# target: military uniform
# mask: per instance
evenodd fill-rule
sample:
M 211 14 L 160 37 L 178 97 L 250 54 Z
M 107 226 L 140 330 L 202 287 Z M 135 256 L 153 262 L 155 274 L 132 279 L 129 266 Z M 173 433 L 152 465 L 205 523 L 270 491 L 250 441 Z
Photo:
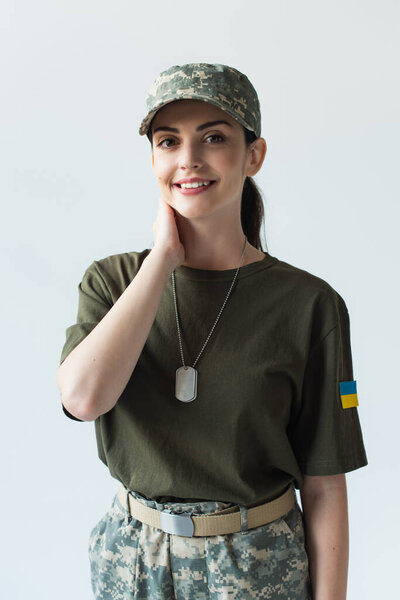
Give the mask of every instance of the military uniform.
M 292 482 L 299 490 L 304 475 L 326 475 L 347 472 L 367 464 L 357 409 L 358 394 L 349 394 L 353 377 L 348 310 L 342 297 L 324 280 L 265 252 L 265 259 L 242 267 L 224 311 L 224 322 L 214 330 L 208 350 L 199 363 L 199 395 L 190 405 L 178 401 L 174 394 L 174 376 L 179 360 L 171 279 L 166 284 L 155 320 L 136 366 L 115 407 L 95 420 L 98 454 L 113 476 L 149 505 L 208 512 L 237 504 L 248 507 L 278 496 Z M 126 510 L 115 497 L 111 510 L 93 529 L 89 545 L 94 586 L 106 586 L 99 598 L 127 598 L 132 596 L 107 596 L 114 584 L 134 590 L 138 600 L 152 589 L 149 598 L 174 598 L 164 591 L 178 585 L 204 585 L 204 573 L 223 568 L 218 577 L 221 585 L 214 598 L 223 598 L 223 584 L 257 586 L 262 582 L 258 598 L 275 598 L 278 590 L 289 591 L 293 577 L 300 595 L 286 598 L 307 599 L 308 576 L 302 515 L 298 506 L 283 519 L 250 531 L 242 538 L 240 533 L 212 538 L 187 538 L 174 541 L 176 537 L 136 521 L 126 524 Z M 92 331 L 134 278 L 150 249 L 113 255 L 92 262 L 79 284 L 79 305 L 76 323 L 68 327 L 61 361 Z M 193 355 L 205 340 L 235 270 L 209 271 L 181 265 L 174 270 L 184 331 L 190 331 L 186 352 Z M 199 575 L 184 583 L 178 572 L 187 572 L 189 563 Z M 225 559 L 215 559 L 207 553 L 210 548 Z M 170 548 L 186 548 L 171 558 Z M 270 588 L 265 582 L 269 575 Z
M 126 507 L 115 497 L 110 508 L 102 519 L 95 525 L 90 534 L 89 547 L 92 587 L 95 599 L 112 600 L 190 600 L 226 600 L 271 599 L 312 600 L 308 560 L 305 549 L 303 515 L 298 504 L 283 517 L 265 525 L 251 529 L 244 535 L 240 532 L 232 534 L 200 537 L 187 537 L 169 534 L 129 517 Z M 178 513 L 188 511 L 192 514 L 210 514 L 234 504 L 219 502 L 175 503 L 160 503 L 146 499 L 137 492 L 132 494 L 146 505 L 160 510 L 169 508 Z
M 352 367 L 349 316 L 343 297 L 324 280 L 265 252 L 264 259 L 241 267 L 221 319 L 198 363 L 199 388 L 196 400 L 183 404 L 175 396 L 175 373 L 180 364 L 171 279 L 165 285 L 156 317 L 132 375 L 115 406 L 94 421 L 99 458 L 130 494 L 148 507 L 202 515 L 238 505 L 243 516 L 242 531 L 225 535 L 188 537 L 171 534 L 133 518 L 116 493 L 109 510 L 91 530 L 89 545 L 92 585 L 96 599 L 111 600 L 234 598 L 311 600 L 311 593 L 303 514 L 297 502 L 288 513 L 272 522 L 247 530 L 246 509 L 280 496 L 291 484 L 300 490 L 304 475 L 332 475 L 351 471 L 368 464 L 358 415 L 358 395 Z M 139 130 L 144 136 L 157 109 L 175 99 L 200 98 L 220 106 L 259 137 L 261 125 L 257 95 L 246 77 L 228 66 L 198 64 L 172 67 L 161 75 L 148 94 L 148 112 Z M 136 275 L 151 249 L 116 254 L 91 262 L 79 284 L 79 304 L 76 322 L 68 328 L 60 362 L 87 336 L 111 308 Z M 211 329 L 236 270 L 201 270 L 181 265 L 174 271 L 179 302 L 179 314 L 185 336 L 185 355 L 190 365 Z

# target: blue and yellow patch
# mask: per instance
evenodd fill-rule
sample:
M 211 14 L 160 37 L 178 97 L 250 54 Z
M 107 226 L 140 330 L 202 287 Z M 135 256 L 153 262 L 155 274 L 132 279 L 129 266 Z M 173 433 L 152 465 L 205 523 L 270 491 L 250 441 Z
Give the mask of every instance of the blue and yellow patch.
M 340 393 L 342 405 L 344 409 L 352 407 L 355 407 L 359 405 L 358 400 L 356 385 L 356 380 L 351 381 L 344 381 L 340 382 Z

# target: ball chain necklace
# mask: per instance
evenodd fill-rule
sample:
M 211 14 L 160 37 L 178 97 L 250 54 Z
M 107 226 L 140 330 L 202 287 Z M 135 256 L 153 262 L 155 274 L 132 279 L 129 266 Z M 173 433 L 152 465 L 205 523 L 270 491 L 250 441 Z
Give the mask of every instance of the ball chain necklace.
M 175 385 L 175 395 L 178 400 L 188 403 L 193 401 L 197 396 L 197 387 L 198 371 L 194 368 L 208 341 L 216 325 L 228 299 L 238 274 L 245 251 L 247 241 L 247 237 L 245 235 L 245 242 L 241 258 L 229 290 L 225 300 L 203 346 L 192 367 L 185 365 L 183 353 L 177 306 L 176 292 L 175 287 L 175 275 L 173 270 L 171 275 L 176 319 L 180 350 L 183 366 L 176 370 Z

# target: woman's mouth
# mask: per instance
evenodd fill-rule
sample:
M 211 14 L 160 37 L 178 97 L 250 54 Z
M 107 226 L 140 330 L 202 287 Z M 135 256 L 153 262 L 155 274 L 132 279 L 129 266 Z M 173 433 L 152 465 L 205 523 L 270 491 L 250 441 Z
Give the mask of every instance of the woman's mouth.
M 178 191 L 184 195 L 191 195 L 203 193 L 205 192 L 217 182 L 213 180 L 207 185 L 199 185 L 198 187 L 188 188 L 181 187 L 181 184 L 173 184 L 173 185 Z

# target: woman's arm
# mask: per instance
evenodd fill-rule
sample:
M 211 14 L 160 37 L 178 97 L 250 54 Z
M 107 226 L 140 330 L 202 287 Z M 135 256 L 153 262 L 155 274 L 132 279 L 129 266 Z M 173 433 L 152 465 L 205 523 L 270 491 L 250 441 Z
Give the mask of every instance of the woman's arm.
M 56 381 L 61 394 L 62 403 L 69 412 L 80 420 L 93 421 L 100 415 L 109 411 L 116 403 L 132 374 L 148 336 L 156 315 L 165 285 L 174 267 L 167 252 L 153 248 L 143 262 L 137 274 L 116 302 L 91 332 L 72 351 L 58 368 Z
M 94 328 L 68 355 L 59 367 L 56 376 L 56 382 L 60 391 L 62 403 L 68 412 L 81 420 L 93 421 L 99 416 L 111 410 L 116 404 L 135 368 L 156 316 L 165 286 L 175 268 L 185 261 L 185 249 L 180 240 L 175 218 L 175 210 L 160 196 L 157 220 L 153 223 L 154 247 L 144 260 L 139 271 L 125 290 L 102 319 Z
M 305 521 L 306 549 L 309 560 L 310 574 L 313 592 L 313 600 L 346 600 L 349 549 L 348 512 L 346 479 L 344 474 L 327 476 L 310 476 L 304 475 L 304 481 L 300 491 L 301 500 Z

